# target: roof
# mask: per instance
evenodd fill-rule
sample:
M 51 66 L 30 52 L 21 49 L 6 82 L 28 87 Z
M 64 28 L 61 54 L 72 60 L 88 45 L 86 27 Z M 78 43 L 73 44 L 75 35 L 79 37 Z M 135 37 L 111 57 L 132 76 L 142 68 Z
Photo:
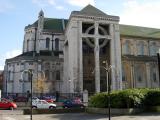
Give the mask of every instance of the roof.
M 14 61 L 29 60 L 36 60 L 36 58 L 40 59 L 55 60 L 59 60 L 60 58 L 56 56 L 52 56 L 52 51 L 40 51 L 39 55 L 37 52 L 34 57 L 34 52 L 32 51 L 29 52 L 26 52 L 19 55 L 15 57 L 8 59 L 6 59 L 6 62 Z M 53 50 L 54 54 L 60 53 L 61 54 L 64 52 L 60 51 L 54 51 Z
M 138 26 L 124 25 L 120 24 L 120 35 L 125 36 L 138 37 L 153 38 L 157 39 L 158 38 L 159 40 L 160 36 L 160 29 L 151 28 Z M 64 31 L 64 26 L 65 28 L 68 22 L 68 20 L 66 19 L 50 18 L 44 18 L 44 31 L 53 32 L 58 32 L 63 33 Z M 91 5 L 88 5 L 85 7 L 80 11 L 73 11 L 72 14 L 84 15 L 99 16 L 106 17 L 111 15 L 108 15 L 100 10 Z M 31 27 L 37 27 L 38 25 L 38 21 L 36 21 L 31 25 L 26 26 L 26 28 Z M 116 16 L 110 16 L 113 17 L 118 17 Z
M 120 25 L 120 34 L 125 36 L 140 37 L 153 38 L 155 38 L 158 39 L 156 38 L 160 39 L 160 29 L 152 28 L 138 26 L 124 25 Z
M 73 13 L 81 14 L 93 16 L 104 16 L 102 17 L 107 16 L 107 14 L 93 6 L 89 4 L 90 5 L 88 5 L 85 7 L 80 11 L 74 11 Z
M 50 18 L 44 18 L 44 29 L 51 30 L 57 32 L 63 32 L 63 24 L 65 28 L 66 27 L 68 20 L 64 19 Z M 30 24 L 24 28 L 26 29 L 30 27 L 38 27 L 38 20 L 36 21 L 32 24 L 30 26 Z

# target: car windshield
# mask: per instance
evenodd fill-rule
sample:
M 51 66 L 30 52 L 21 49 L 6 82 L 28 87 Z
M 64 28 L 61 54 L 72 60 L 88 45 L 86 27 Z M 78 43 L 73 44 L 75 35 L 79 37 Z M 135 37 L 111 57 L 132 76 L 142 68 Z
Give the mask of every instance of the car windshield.
M 4 98 L 1 98 L 0 101 L 3 102 L 8 102 L 10 101 Z

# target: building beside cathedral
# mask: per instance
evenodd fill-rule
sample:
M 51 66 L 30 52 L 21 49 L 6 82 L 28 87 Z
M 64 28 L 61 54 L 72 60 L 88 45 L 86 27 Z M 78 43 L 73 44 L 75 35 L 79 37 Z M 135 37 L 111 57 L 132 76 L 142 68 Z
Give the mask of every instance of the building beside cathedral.
M 160 83 L 158 73 L 157 57 L 156 56 L 157 52 L 160 47 L 160 29 L 126 25 L 119 24 L 120 18 L 116 16 L 109 15 L 90 5 L 88 5 L 80 11 L 73 11 L 68 20 L 65 19 L 49 18 L 44 17 L 43 11 L 40 11 L 38 19 L 32 24 L 25 27 L 25 33 L 23 43 L 23 50 L 22 54 L 10 59 L 6 60 L 4 72 L 4 87 L 3 92 L 8 93 L 22 93 L 30 91 L 31 79 L 33 84 L 33 92 L 38 93 L 53 93 L 57 91 L 64 93 L 81 93 L 87 89 L 90 93 L 106 91 L 107 89 L 106 71 L 104 67 L 106 67 L 106 62 L 112 66 L 109 72 L 109 80 L 111 80 L 111 86 L 112 90 L 116 90 L 130 88 L 145 88 L 143 87 L 153 88 L 160 87 Z M 32 80 L 30 76 L 30 70 L 33 74 Z

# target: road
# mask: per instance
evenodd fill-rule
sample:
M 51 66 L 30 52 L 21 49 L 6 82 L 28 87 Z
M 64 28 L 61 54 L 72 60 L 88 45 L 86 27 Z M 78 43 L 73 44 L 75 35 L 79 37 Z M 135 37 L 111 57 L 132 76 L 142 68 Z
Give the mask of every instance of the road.
M 33 119 L 31 120 L 106 120 L 109 118 L 105 115 L 90 114 L 84 113 L 66 113 L 64 114 L 45 114 L 37 115 L 33 115 Z M 0 110 L 0 120 L 30 120 L 30 115 L 23 115 L 23 111 L 19 110 L 9 111 L 11 110 Z M 144 114 L 137 115 L 127 116 L 129 115 L 125 116 L 112 116 L 111 120 L 160 120 L 160 112 L 159 114 L 157 113 L 142 113 Z

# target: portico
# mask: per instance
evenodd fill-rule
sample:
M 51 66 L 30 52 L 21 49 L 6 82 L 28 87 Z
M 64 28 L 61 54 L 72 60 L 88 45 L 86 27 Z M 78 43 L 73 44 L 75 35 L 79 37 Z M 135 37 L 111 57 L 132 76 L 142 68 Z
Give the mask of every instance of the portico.
M 73 82 L 74 87 L 79 86 L 79 91 L 82 91 L 86 89 L 90 92 L 96 92 L 96 93 L 101 91 L 103 86 L 103 91 L 107 90 L 107 86 L 106 76 L 105 72 L 100 69 L 102 65 L 102 61 L 107 60 L 109 64 L 110 64 L 115 67 L 111 71 L 111 76 L 110 78 L 112 82 L 112 88 L 113 90 L 122 88 L 121 83 L 122 83 L 121 74 L 121 56 L 120 43 L 119 26 L 118 21 L 119 23 L 119 17 L 115 16 L 108 15 L 90 5 L 89 5 L 80 11 L 73 12 L 70 17 L 70 20 L 68 24 L 68 28 L 71 28 L 69 33 L 68 29 L 66 31 L 66 40 L 68 43 L 68 50 L 69 54 L 68 58 L 70 64 L 68 65 L 69 69 L 69 78 L 73 79 Z M 75 88 L 73 88 L 74 93 L 75 92 Z M 75 68 L 77 72 L 76 74 L 75 72 Z M 91 73 L 94 71 L 94 74 Z M 75 79 L 77 82 L 74 81 Z M 72 33 L 72 35 L 69 34 Z

